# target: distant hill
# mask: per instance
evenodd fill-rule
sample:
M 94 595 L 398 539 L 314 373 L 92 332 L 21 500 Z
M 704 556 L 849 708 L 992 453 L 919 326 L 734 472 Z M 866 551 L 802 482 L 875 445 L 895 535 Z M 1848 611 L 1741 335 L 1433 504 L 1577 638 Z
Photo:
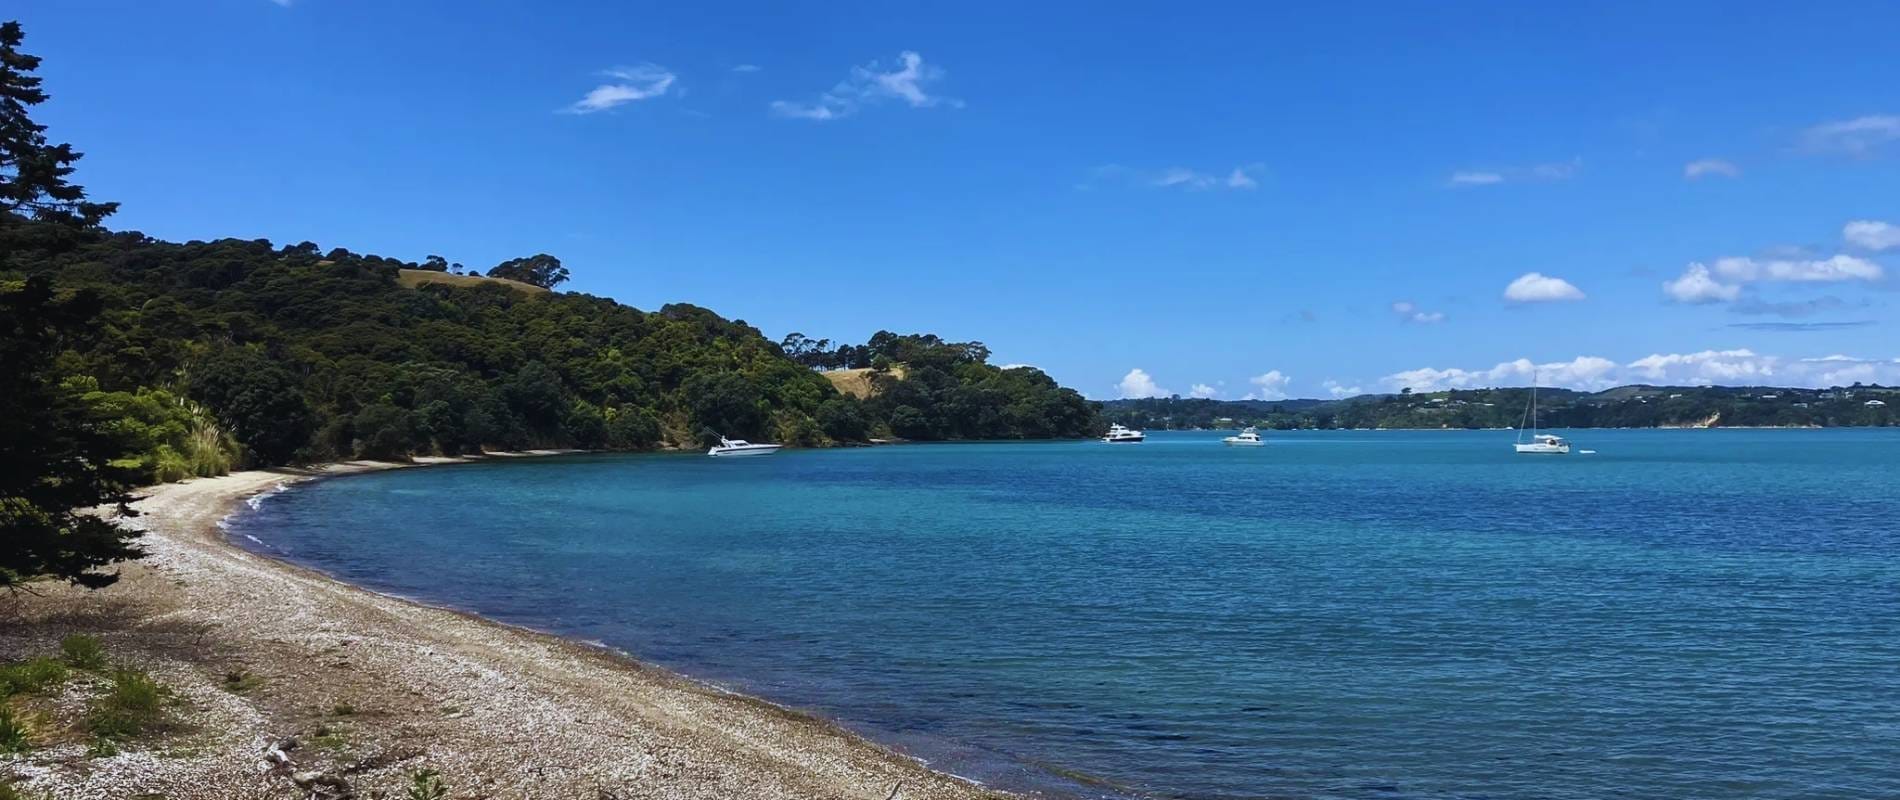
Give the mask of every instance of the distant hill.
M 1894 409 L 1900 402 L 1900 388 L 1858 385 L 1834 388 L 1669 386 L 1627 385 L 1592 393 L 1557 388 L 1539 390 L 1540 423 L 1545 427 L 1799 427 L 1886 426 L 1900 424 Z M 1249 425 L 1277 428 L 1499 428 L 1521 426 L 1529 392 L 1527 387 L 1418 393 L 1372 394 L 1332 400 L 1296 399 L 1277 401 L 1168 398 L 1113 400 L 1102 403 L 1105 420 L 1144 429 L 1234 428 Z

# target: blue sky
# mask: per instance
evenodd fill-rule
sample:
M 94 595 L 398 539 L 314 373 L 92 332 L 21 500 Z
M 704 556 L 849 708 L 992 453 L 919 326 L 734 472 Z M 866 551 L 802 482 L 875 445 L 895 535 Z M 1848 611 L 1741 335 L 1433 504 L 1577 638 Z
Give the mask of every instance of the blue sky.
M 880 327 L 989 342 L 999 363 L 1032 363 L 1096 399 L 1160 392 L 1269 397 L 1527 383 L 1534 364 L 1547 383 L 1594 388 L 1632 381 L 1794 384 L 1900 380 L 1900 93 L 1896 4 L 1667 4 L 1227 5 L 1186 10 L 1134 4 L 747 5 L 316 0 L 156 3 L 30 0 L 13 6 L 55 98 L 35 113 L 86 153 L 79 179 L 98 197 L 124 203 L 113 224 L 169 239 L 264 238 L 417 259 L 433 252 L 473 267 L 545 250 L 573 270 L 572 288 L 647 308 L 692 301 L 764 329 L 859 342 Z

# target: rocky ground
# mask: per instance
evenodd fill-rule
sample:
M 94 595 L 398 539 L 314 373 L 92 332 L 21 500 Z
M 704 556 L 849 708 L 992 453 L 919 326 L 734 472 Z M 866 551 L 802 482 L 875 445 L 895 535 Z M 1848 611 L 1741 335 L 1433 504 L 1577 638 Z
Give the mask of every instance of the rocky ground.
M 147 671 L 170 690 L 159 728 L 104 749 L 86 729 L 86 712 L 106 690 L 108 670 L 77 670 L 62 685 L 9 701 L 30 725 L 30 747 L 22 754 L 0 755 L 0 773 L 29 799 L 194 798 L 408 797 L 416 771 L 436 770 L 449 798 L 845 798 L 866 800 L 1003 797 L 870 743 L 828 722 L 699 684 L 612 654 L 552 637 L 368 592 L 228 545 L 216 524 L 245 498 L 289 481 L 396 465 L 356 463 L 298 472 L 258 471 L 155 487 L 139 505 L 149 558 L 127 569 L 120 583 L 97 593 L 49 586 L 36 595 L 0 596 L 0 662 L 59 653 L 61 638 L 79 632 L 102 640 L 110 663 Z

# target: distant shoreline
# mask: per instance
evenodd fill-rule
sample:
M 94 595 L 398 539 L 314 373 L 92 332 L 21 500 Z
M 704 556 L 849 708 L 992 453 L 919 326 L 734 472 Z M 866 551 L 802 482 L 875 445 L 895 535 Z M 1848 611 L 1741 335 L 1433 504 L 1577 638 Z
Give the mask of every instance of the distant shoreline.
M 148 488 L 138 504 L 148 558 L 126 566 L 120 583 L 94 594 L 61 587 L 18 598 L 0 629 L 0 650 L 16 653 L 56 652 L 58 639 L 76 630 L 101 637 L 115 661 L 145 668 L 176 691 L 192 747 L 176 739 L 126 746 L 117 756 L 85 758 L 83 741 L 35 749 L 15 763 L 33 764 L 19 788 L 58 797 L 173 795 L 291 790 L 288 775 L 265 777 L 259 760 L 269 743 L 287 735 L 329 743 L 292 751 L 298 768 L 346 776 L 360 796 L 401 793 L 411 770 L 439 769 L 455 797 L 473 789 L 490 796 L 596 797 L 644 795 L 660 785 L 668 796 L 692 798 L 886 798 L 900 783 L 906 800 L 1001 799 L 1011 796 L 926 767 L 824 719 L 710 686 L 599 647 L 357 587 L 306 568 L 251 552 L 228 540 L 220 524 L 252 497 L 298 482 L 367 472 L 528 456 L 569 455 L 579 451 L 537 451 L 396 462 L 349 462 L 294 469 L 243 472 Z M 224 683 L 232 675 L 252 676 L 257 686 L 238 694 Z

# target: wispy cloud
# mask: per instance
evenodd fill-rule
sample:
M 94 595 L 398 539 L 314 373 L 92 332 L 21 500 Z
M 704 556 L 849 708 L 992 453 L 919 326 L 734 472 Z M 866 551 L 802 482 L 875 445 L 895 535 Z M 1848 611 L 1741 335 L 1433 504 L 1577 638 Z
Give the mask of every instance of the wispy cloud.
M 1117 385 L 1118 396 L 1125 399 L 1168 397 L 1173 393 L 1158 385 L 1150 374 L 1139 368 L 1132 368 Z
M 773 113 L 783 117 L 821 121 L 840 119 L 854 114 L 864 106 L 888 100 L 900 100 L 914 109 L 941 106 L 961 108 L 964 104 L 961 100 L 928 92 L 926 87 L 941 80 L 946 74 L 941 68 L 928 64 L 915 51 L 903 51 L 895 67 L 887 68 L 876 62 L 852 69 L 850 76 L 812 102 L 774 101 L 769 106 Z
M 1411 301 L 1398 301 L 1391 304 L 1391 309 L 1404 323 L 1433 324 L 1441 322 L 1445 319 L 1445 314 L 1437 311 L 1427 312 Z
M 738 64 L 731 67 L 730 71 L 734 73 L 753 73 L 758 72 L 762 69 L 757 65 L 746 63 L 744 64 Z
M 1730 306 L 1729 310 L 1734 313 L 1751 316 L 1778 316 L 1786 318 L 1802 318 L 1825 312 L 1842 308 L 1848 305 L 1843 299 L 1832 295 L 1828 295 L 1800 301 L 1767 302 L 1756 298 L 1747 298 Z
M 1202 383 L 1196 383 L 1191 386 L 1189 395 L 1194 398 L 1207 399 L 1217 398 L 1219 394 L 1219 389 L 1214 386 Z
M 1691 180 L 1697 180 L 1707 177 L 1720 177 L 1735 178 L 1740 177 L 1742 173 L 1740 168 L 1732 162 L 1716 158 L 1709 158 L 1689 162 L 1684 167 L 1683 173 L 1685 178 Z
M 1577 301 L 1585 299 L 1586 295 L 1578 288 L 1564 279 L 1535 272 L 1529 272 L 1511 282 L 1503 292 L 1504 299 L 1516 303 L 1533 303 L 1544 302 Z
M 1409 388 L 1415 391 L 1437 391 L 1462 388 L 1480 388 L 1529 384 L 1535 376 L 1542 385 L 1599 390 L 1616 385 L 1616 362 L 1596 356 L 1581 356 L 1568 362 L 1536 363 L 1524 358 L 1500 363 L 1490 369 L 1434 368 L 1428 367 L 1391 374 L 1381 379 L 1382 383 L 1394 390 Z
M 1856 158 L 1866 158 L 1874 155 L 1884 146 L 1900 140 L 1900 115 L 1870 115 L 1852 119 L 1823 123 L 1806 129 L 1801 136 L 1801 148 L 1811 153 L 1841 155 Z
M 1581 157 L 1564 162 L 1551 162 L 1522 166 L 1467 169 L 1454 171 L 1447 180 L 1447 185 L 1454 187 L 1472 187 L 1502 184 L 1508 182 L 1535 181 L 1555 181 L 1568 179 L 1575 176 L 1582 167 Z
M 1875 324 L 1870 319 L 1859 321 L 1813 322 L 1764 322 L 1732 323 L 1727 327 L 1766 332 L 1817 332 L 1867 327 Z
M 1566 362 L 1537 363 L 1525 358 L 1500 363 L 1488 369 L 1424 368 L 1391 374 L 1380 381 L 1392 390 L 1407 388 L 1418 391 L 1529 385 L 1534 374 L 1539 385 L 1594 391 L 1632 383 L 1679 385 L 1751 385 L 1768 384 L 1822 387 L 1860 382 L 1900 382 L 1900 359 L 1873 359 L 1839 355 L 1793 359 L 1761 354 L 1745 348 L 1674 353 L 1655 353 L 1623 364 L 1600 356 L 1581 356 Z
M 1503 183 L 1506 179 L 1501 173 L 1490 171 L 1459 171 L 1453 173 L 1448 180 L 1449 184 L 1456 186 L 1479 186 Z
M 578 101 L 561 110 L 566 113 L 585 114 L 607 110 L 624 104 L 663 96 L 677 83 L 677 75 L 655 64 L 648 63 L 630 67 L 621 67 L 605 70 L 600 74 L 614 81 L 599 85 Z
M 1077 188 L 1092 188 L 1095 182 L 1125 184 L 1165 189 L 1176 189 L 1188 191 L 1227 190 L 1249 191 L 1259 188 L 1259 177 L 1265 173 L 1265 164 L 1251 163 L 1234 167 L 1224 173 L 1218 171 L 1210 172 L 1184 167 L 1144 170 L 1113 163 L 1092 169 L 1091 182 L 1081 184 Z
M 1327 379 L 1320 385 L 1334 398 L 1342 398 L 1356 396 L 1364 393 L 1359 386 L 1348 386 L 1332 379 Z
M 1900 248 L 1900 226 L 1882 221 L 1864 220 L 1849 221 L 1843 228 L 1843 237 L 1849 244 L 1866 250 L 1877 251 Z

